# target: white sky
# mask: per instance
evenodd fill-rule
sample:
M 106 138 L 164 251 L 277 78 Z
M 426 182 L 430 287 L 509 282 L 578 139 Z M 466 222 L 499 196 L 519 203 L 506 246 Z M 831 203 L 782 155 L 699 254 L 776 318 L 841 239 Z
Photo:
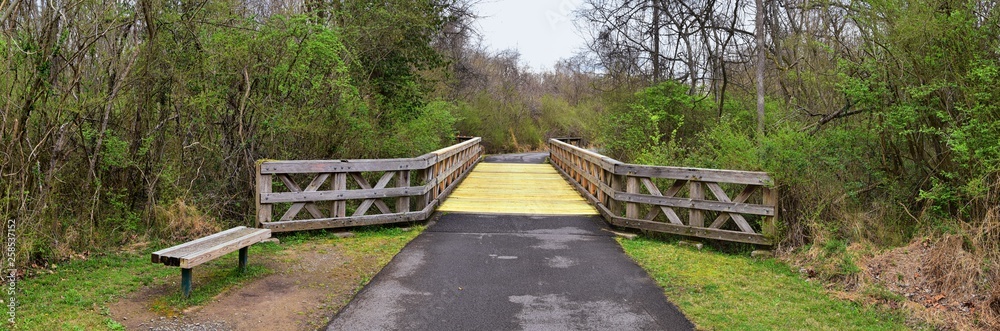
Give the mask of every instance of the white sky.
M 517 49 L 521 55 L 522 62 L 536 71 L 550 70 L 559 59 L 570 57 L 585 45 L 585 40 L 573 24 L 573 11 L 579 7 L 583 0 L 482 0 L 476 7 L 477 14 L 482 18 L 477 20 L 478 29 L 483 38 L 483 42 L 492 52 L 507 49 Z

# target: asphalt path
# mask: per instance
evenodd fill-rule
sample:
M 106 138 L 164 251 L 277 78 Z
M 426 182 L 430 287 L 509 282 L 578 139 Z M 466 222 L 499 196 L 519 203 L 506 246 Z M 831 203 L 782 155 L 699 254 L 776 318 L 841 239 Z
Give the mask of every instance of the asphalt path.
M 329 323 L 327 330 L 691 330 L 693 326 L 667 298 L 647 273 L 624 253 L 603 221 L 598 216 L 547 216 L 449 213 L 442 216 L 406 246 Z M 545 155 L 540 156 L 528 154 L 490 158 L 485 161 L 539 163 Z

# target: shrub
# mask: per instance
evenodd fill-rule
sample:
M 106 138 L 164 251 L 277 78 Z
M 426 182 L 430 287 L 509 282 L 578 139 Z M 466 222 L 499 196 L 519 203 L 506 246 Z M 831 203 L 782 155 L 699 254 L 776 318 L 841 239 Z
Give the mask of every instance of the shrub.
M 603 126 L 601 141 L 609 156 L 627 162 L 634 161 L 646 153 L 653 153 L 664 145 L 673 142 L 676 146 L 678 138 L 692 137 L 711 125 L 709 110 L 712 106 L 706 101 L 701 101 L 696 97 L 687 94 L 687 87 L 675 81 L 666 81 L 659 84 L 640 90 L 625 101 L 612 106 Z
M 159 237 L 167 239 L 171 242 L 183 242 L 206 236 L 220 231 L 221 227 L 214 218 L 200 211 L 195 206 L 189 205 L 183 198 L 178 198 L 170 204 L 165 206 L 159 205 L 154 208 L 156 224 L 154 229 L 158 230 Z

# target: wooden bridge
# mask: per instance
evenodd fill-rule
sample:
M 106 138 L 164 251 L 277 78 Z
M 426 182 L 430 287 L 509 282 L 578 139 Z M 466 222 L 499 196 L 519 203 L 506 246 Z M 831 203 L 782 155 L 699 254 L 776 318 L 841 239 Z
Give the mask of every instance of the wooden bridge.
M 471 138 L 452 146 L 414 158 L 394 159 L 262 161 L 257 164 L 257 225 L 275 232 L 357 226 L 426 220 L 436 211 L 479 213 L 551 215 L 600 215 L 609 223 L 615 226 L 696 237 L 766 245 L 771 245 L 776 236 L 777 198 L 774 181 L 767 173 L 756 172 L 640 165 L 624 163 L 557 139 L 549 140 L 549 164 L 536 165 L 493 163 L 479 163 L 484 154 L 480 138 Z

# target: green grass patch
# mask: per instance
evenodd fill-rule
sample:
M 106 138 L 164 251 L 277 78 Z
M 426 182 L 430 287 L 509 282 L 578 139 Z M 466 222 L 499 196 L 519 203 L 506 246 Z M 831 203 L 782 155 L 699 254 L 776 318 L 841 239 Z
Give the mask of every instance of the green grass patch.
M 154 283 L 158 280 L 171 275 L 179 276 L 179 271 L 175 268 L 166 268 L 161 265 L 151 263 L 148 254 L 122 254 L 94 257 L 84 260 L 71 261 L 51 269 L 52 273 L 38 276 L 18 282 L 16 317 L 16 327 L 20 330 L 66 330 L 123 329 L 120 325 L 109 318 L 107 304 L 115 301 L 124 294 Z M 5 322 L 3 328 L 9 330 L 13 327 Z
M 832 298 L 819 283 L 806 281 L 786 265 L 773 259 L 755 260 L 744 256 L 730 255 L 709 251 L 700 251 L 646 238 L 632 240 L 618 239 L 624 250 L 647 271 L 664 290 L 667 296 L 699 329 L 708 330 L 909 330 L 902 312 L 876 307 L 867 307 L 853 302 Z
M 180 289 L 180 269 L 151 263 L 149 257 L 152 250 L 140 253 L 123 253 L 65 262 L 52 269 L 50 273 L 20 281 L 17 285 L 17 316 L 15 326 L 0 321 L 0 330 L 124 330 L 123 326 L 110 317 L 108 306 L 128 294 L 146 286 L 170 284 L 177 286 L 175 291 L 153 300 L 153 310 L 167 316 L 178 313 L 186 308 L 203 304 L 224 291 L 276 272 L 254 261 L 265 258 L 280 259 L 281 252 L 309 243 L 327 244 L 337 247 L 353 261 L 364 259 L 375 259 L 377 267 L 357 271 L 362 274 L 356 291 L 368 282 L 400 249 L 422 231 L 423 226 L 405 230 L 393 227 L 368 227 L 352 230 L 356 236 L 349 238 L 340 238 L 328 231 L 314 231 L 275 236 L 281 239 L 281 244 L 264 243 L 250 246 L 248 270 L 242 274 L 237 271 L 237 251 L 193 268 L 195 280 L 190 298 L 183 298 Z

